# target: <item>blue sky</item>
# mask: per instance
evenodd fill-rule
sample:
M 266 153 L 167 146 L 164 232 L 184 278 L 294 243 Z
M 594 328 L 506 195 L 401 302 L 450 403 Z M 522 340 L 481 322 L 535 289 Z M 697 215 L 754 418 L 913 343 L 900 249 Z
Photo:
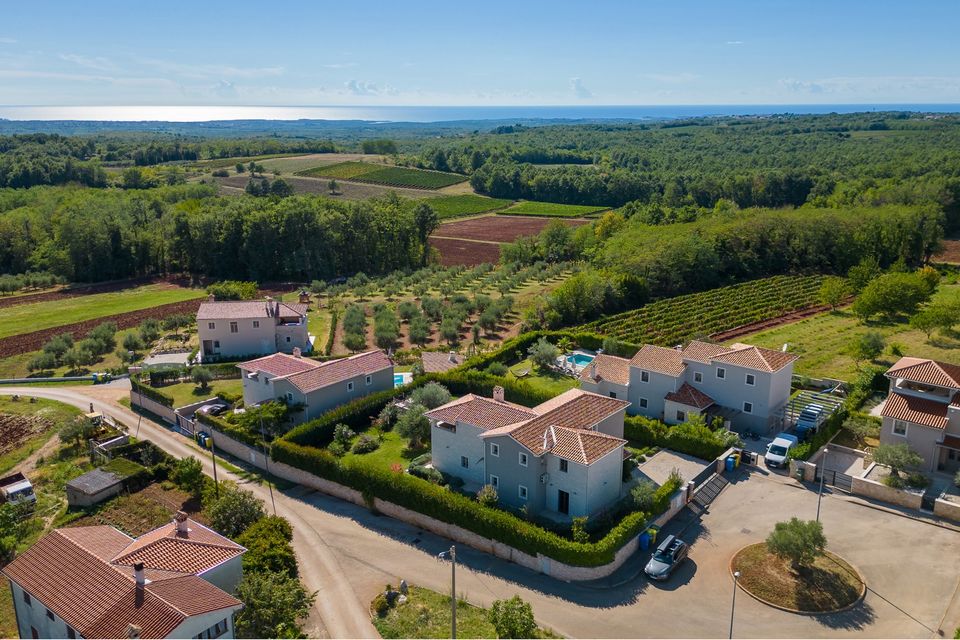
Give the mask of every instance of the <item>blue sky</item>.
M 960 2 L 833 0 L 829 2 L 718 0 L 539 2 L 484 0 L 480 2 L 430 2 L 365 0 L 361 2 L 216 1 L 130 2 L 37 0 L 4 3 L 0 32 L 0 105 L 456 105 L 917 103 L 960 103 Z

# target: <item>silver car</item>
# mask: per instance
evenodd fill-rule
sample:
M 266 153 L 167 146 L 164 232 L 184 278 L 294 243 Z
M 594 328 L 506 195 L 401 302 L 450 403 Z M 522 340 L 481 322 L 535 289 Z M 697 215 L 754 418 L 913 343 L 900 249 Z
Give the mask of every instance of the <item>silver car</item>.
M 662 541 L 653 554 L 645 569 L 646 575 L 654 580 L 666 580 L 671 574 L 687 557 L 689 547 L 685 542 L 671 534 Z

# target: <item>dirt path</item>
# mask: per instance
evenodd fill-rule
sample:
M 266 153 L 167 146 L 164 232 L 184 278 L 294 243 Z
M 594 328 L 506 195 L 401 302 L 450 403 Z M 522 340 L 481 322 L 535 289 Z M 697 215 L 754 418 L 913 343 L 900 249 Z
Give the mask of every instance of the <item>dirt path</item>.
M 33 453 L 9 470 L 9 474 L 20 472 L 25 474 L 29 471 L 36 469 L 36 462 L 42 457 L 46 459 L 55 453 L 60 444 L 60 438 L 55 432 L 46 443 Z
M 772 318 L 743 325 L 725 331 L 712 334 L 708 337 L 717 342 L 721 342 L 773 328 L 825 312 L 832 308 L 828 305 L 817 305 Z M 844 307 L 850 301 L 846 301 L 840 308 Z

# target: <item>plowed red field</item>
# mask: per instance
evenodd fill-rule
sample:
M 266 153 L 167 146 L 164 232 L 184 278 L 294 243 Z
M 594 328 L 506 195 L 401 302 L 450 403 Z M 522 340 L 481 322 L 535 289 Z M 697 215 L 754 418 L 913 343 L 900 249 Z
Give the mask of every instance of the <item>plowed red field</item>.
M 32 437 L 41 433 L 50 427 L 49 421 L 37 416 L 6 414 L 0 414 L 0 454 L 5 454 L 19 447 Z
M 440 262 L 444 266 L 464 265 L 472 267 L 484 263 L 496 263 L 500 256 L 500 246 L 494 243 L 455 239 L 430 237 L 429 244 L 439 250 L 441 258 Z
M 553 219 L 524 216 L 492 215 L 466 220 L 441 224 L 432 235 L 437 238 L 453 238 L 471 240 L 480 240 L 503 243 L 512 242 L 519 237 L 539 234 Z M 590 221 L 582 219 L 563 219 L 562 222 L 571 226 L 580 226 Z
M 203 298 L 192 300 L 177 302 L 115 315 L 102 317 L 82 322 L 59 326 L 24 334 L 15 335 L 0 339 L 0 358 L 38 350 L 52 337 L 64 333 L 71 333 L 76 340 L 82 338 L 92 329 L 102 323 L 110 321 L 117 323 L 118 330 L 136 326 L 149 317 L 162 319 L 170 315 L 180 313 L 195 314 Z

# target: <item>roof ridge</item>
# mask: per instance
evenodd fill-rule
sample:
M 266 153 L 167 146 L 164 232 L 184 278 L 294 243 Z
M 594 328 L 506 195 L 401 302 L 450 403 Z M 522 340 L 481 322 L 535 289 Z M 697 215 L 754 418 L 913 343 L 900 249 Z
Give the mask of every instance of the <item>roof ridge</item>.
M 158 583 L 151 582 L 144 585 L 145 590 L 149 590 L 152 596 L 185 618 L 189 618 L 191 616 L 158 593 L 151 587 Z M 182 580 L 197 576 L 191 574 L 181 576 L 167 579 L 161 582 L 170 582 L 176 580 Z
M 122 571 L 111 561 L 104 560 L 93 553 L 69 537 L 63 534 L 61 529 L 55 529 L 50 533 L 56 533 L 60 539 L 65 540 L 95 561 L 100 563 L 126 578 L 132 580 L 132 578 Z M 110 525 L 102 525 L 106 527 Z M 119 531 L 121 530 L 111 527 Z

